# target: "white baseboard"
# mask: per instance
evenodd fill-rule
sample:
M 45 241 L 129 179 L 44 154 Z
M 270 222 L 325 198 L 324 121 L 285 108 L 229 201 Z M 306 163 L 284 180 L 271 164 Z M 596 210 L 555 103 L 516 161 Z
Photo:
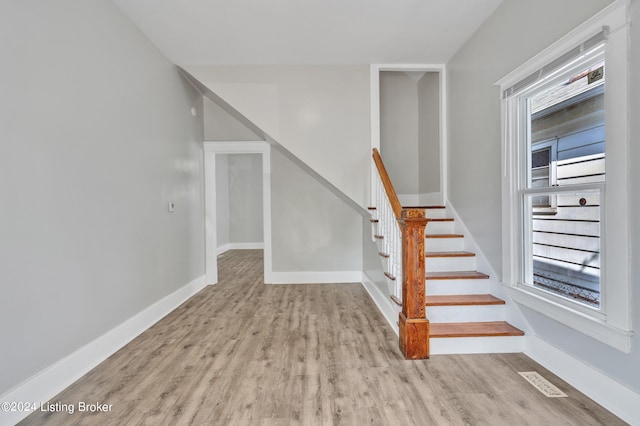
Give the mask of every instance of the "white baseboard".
M 222 254 L 227 251 L 230 250 L 230 244 L 225 244 L 216 248 L 216 255 L 218 255 Z
M 339 283 L 358 283 L 362 282 L 362 271 L 310 271 L 288 272 L 280 272 L 274 271 L 269 274 L 269 280 L 266 284 L 316 284 Z
M 30 402 L 38 404 L 45 403 L 124 346 L 206 286 L 205 276 L 201 276 L 137 314 L 93 341 L 53 364 L 0 397 L 0 402 Z M 30 414 L 29 412 L 10 412 L 0 411 L 0 425 L 11 425 L 15 424 Z
M 633 425 L 640 425 L 640 394 L 624 385 L 614 380 L 602 372 L 535 336 L 529 336 L 525 342 L 525 354 L 570 384 L 581 392 L 625 421 Z
M 255 249 L 264 249 L 264 242 L 250 242 L 248 243 L 229 243 L 221 246 L 216 249 L 216 254 L 219 255 L 227 251 L 236 249 L 240 250 Z
M 364 287 L 396 335 L 399 335 L 399 328 L 398 324 L 400 308 L 391 301 L 389 294 L 385 294 L 373 281 L 366 273 L 362 273 L 362 282 Z

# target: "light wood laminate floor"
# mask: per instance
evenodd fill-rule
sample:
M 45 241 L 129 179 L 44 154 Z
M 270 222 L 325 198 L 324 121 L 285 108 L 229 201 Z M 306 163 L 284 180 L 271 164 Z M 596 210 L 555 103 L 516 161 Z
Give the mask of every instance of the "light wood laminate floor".
M 262 250 L 228 251 L 219 258 L 220 284 L 207 287 L 50 401 L 78 406 L 78 402 L 112 404 L 111 411 L 103 413 L 36 412 L 22 422 L 26 425 L 122 425 L 126 424 L 171 425 L 490 425 L 620 425 L 622 421 L 522 354 L 460 355 L 439 355 L 423 361 L 405 361 L 398 350 L 397 338 L 360 284 L 288 285 L 263 285 Z M 518 375 L 517 371 L 537 371 L 567 394 L 569 398 L 547 398 Z

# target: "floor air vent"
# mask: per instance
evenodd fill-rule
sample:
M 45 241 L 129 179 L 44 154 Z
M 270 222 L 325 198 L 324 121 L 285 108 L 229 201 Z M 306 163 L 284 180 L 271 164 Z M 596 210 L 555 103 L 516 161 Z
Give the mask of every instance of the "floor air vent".
M 518 372 L 519 376 L 520 375 L 530 383 L 537 389 L 547 397 L 567 397 L 567 395 L 558 388 L 543 377 L 539 373 L 535 372 Z

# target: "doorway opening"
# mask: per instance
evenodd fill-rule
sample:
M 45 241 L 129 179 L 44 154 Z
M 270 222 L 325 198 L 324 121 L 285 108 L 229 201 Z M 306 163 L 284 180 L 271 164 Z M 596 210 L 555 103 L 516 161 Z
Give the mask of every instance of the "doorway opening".
M 445 150 L 446 132 L 445 78 L 444 65 L 371 65 L 371 96 L 372 148 L 376 148 L 380 151 L 401 203 L 406 206 L 433 205 L 443 205 L 446 200 L 446 186 L 445 175 L 446 154 Z
M 271 282 L 272 265 L 271 256 L 271 206 L 270 183 L 270 145 L 266 142 L 204 142 L 205 162 L 205 232 L 206 274 L 207 284 L 212 285 L 218 283 L 218 255 L 229 249 L 264 249 L 264 271 L 265 283 Z

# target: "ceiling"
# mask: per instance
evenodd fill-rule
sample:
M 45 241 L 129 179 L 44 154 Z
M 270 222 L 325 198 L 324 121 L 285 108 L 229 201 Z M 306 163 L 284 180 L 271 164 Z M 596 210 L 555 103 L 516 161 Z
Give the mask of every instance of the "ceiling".
M 503 0 L 113 0 L 124 13 L 177 65 L 264 64 L 361 64 L 384 63 L 445 63 L 464 43 Z

